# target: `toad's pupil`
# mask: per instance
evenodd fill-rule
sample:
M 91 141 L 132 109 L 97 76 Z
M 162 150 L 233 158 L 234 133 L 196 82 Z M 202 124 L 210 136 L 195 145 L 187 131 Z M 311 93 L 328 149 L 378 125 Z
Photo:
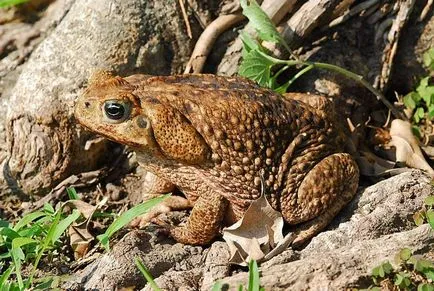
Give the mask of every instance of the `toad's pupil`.
M 103 106 L 108 118 L 117 120 L 121 119 L 124 116 L 125 112 L 125 110 L 124 105 L 119 103 L 113 102 L 108 102 Z

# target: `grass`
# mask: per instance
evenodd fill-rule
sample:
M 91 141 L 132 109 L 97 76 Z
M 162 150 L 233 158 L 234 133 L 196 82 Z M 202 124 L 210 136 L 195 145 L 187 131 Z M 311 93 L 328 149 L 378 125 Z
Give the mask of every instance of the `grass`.
M 60 280 L 54 280 L 54 276 L 35 280 L 34 276 L 42 259 L 51 257 L 55 252 L 59 251 L 62 245 L 61 239 L 70 225 L 79 220 L 84 220 L 79 210 L 73 209 L 70 214 L 65 214 L 62 206 L 56 210 L 49 204 L 45 204 L 42 210 L 29 213 L 24 216 L 14 225 L 4 220 L 0 220 L 0 274 L 0 291 L 7 290 L 25 290 L 31 288 L 38 288 L 42 286 L 57 287 L 52 286 L 50 282 L 57 282 Z M 147 212 L 151 208 L 165 199 L 169 195 L 163 195 L 135 206 L 117 217 L 107 229 L 104 234 L 97 236 L 105 250 L 109 250 L 109 239 L 120 229 L 137 217 Z M 79 197 L 74 189 L 68 189 L 67 191 L 70 198 L 76 199 Z M 26 278 L 23 274 L 26 269 Z

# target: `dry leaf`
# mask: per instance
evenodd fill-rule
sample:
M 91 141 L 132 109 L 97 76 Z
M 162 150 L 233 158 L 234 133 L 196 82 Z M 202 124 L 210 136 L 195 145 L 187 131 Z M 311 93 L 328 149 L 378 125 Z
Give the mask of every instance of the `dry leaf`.
M 405 163 L 407 166 L 424 170 L 428 172 L 434 178 L 434 171 L 427 162 L 424 157 L 419 146 L 417 141 L 412 132 L 410 123 L 399 119 L 396 119 L 392 121 L 390 132 L 391 138 L 390 144 L 396 148 L 396 161 Z
M 223 238 L 229 245 L 231 256 L 230 262 L 241 265 L 246 266 L 251 259 L 258 261 L 265 261 L 285 250 L 294 239 L 295 235 L 290 233 L 284 237 L 282 231 L 284 223 L 281 213 L 273 209 L 268 202 L 263 194 L 261 197 L 253 202 L 240 220 L 231 226 L 223 230 Z
M 88 229 L 89 223 L 95 211 L 103 206 L 109 198 L 105 197 L 95 206 L 80 200 L 68 200 L 62 205 L 66 206 L 66 205 L 77 209 L 83 216 L 86 220 L 80 223 L 73 222 L 68 230 L 68 232 L 70 239 L 70 243 L 71 247 L 74 251 L 74 255 L 75 259 L 83 258 L 87 253 L 90 247 L 90 243 L 94 240 L 94 236 L 90 233 Z

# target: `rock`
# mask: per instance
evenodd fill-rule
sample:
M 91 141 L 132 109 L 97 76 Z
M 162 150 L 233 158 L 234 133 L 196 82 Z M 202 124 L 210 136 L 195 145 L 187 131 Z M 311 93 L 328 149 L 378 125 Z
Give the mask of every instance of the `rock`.
M 414 170 L 385 180 L 365 189 L 360 189 L 356 197 L 334 221 L 328 229 L 315 237 L 307 246 L 299 250 L 289 249 L 261 265 L 261 284 L 267 290 L 318 290 L 323 289 L 340 290 L 351 287 L 367 288 L 372 282 L 369 276 L 372 269 L 387 259 L 391 261 L 397 252 L 404 247 L 409 247 L 417 254 L 423 254 L 433 247 L 434 241 L 433 230 L 427 225 L 416 227 L 411 216 L 423 206 L 425 197 L 434 194 L 434 190 L 429 177 L 420 171 Z M 136 256 L 141 257 L 158 285 L 165 290 L 209 290 L 218 281 L 228 284 L 231 290 L 248 281 L 248 275 L 245 269 L 235 268 L 228 264 L 229 250 L 224 242 L 216 241 L 208 248 L 185 246 L 175 243 L 169 239 L 161 241 L 141 232 L 133 232 L 125 237 L 110 253 L 103 256 L 78 274 L 74 287 L 95 288 L 117 288 L 130 286 L 135 282 L 137 288 L 144 285 L 143 277 L 139 274 L 132 260 Z M 151 290 L 149 285 L 143 290 Z M 235 274 L 230 271 L 240 272 Z M 103 277 L 105 281 L 102 286 Z
M 434 244 L 434 237 L 432 233 L 432 229 L 427 225 L 423 225 L 412 230 L 384 236 L 377 239 L 363 240 L 357 241 L 350 245 L 308 256 L 296 261 L 260 268 L 261 275 L 260 279 L 261 285 L 267 290 L 345 290 L 352 287 L 367 288 L 372 282 L 369 278 L 372 269 L 381 263 L 386 260 L 392 260 L 396 253 L 405 247 L 409 247 L 416 253 L 420 253 L 427 250 L 427 246 Z M 248 274 L 243 273 L 223 279 L 222 281 L 230 286 L 232 290 L 241 283 L 247 286 Z
M 73 173 L 87 171 L 95 168 L 106 151 L 103 142 L 85 151 L 85 144 L 92 136 L 77 127 L 72 115 L 74 101 L 94 69 L 111 69 L 122 75 L 129 75 L 138 72 L 142 73 L 165 74 L 180 72 L 182 64 L 187 61 L 196 38 L 200 32 L 199 24 L 192 20 L 193 40 L 186 35 L 184 19 L 176 1 L 163 2 L 159 1 L 129 0 L 125 1 L 113 0 L 108 1 L 68 0 L 69 5 L 63 5 L 68 12 L 62 17 L 57 26 L 34 50 L 22 70 L 9 96 L 2 96 L 7 102 L 6 134 L 7 138 L 7 157 L 0 157 L 4 161 L 0 177 L 0 190 L 3 195 L 9 190 L 26 194 L 43 195 L 55 185 Z
M 320 233 L 303 249 L 293 254 L 294 250 L 289 250 L 272 259 L 261 266 L 261 284 L 267 290 L 318 290 L 322 289 L 341 290 L 354 286 L 365 288 L 372 283 L 367 277 L 375 266 L 386 260 L 391 260 L 399 250 L 405 247 L 409 247 L 416 253 L 422 253 L 433 247 L 434 239 L 432 230 L 427 224 L 416 228 L 411 216 L 416 212 L 421 209 L 427 196 L 434 195 L 434 190 L 429 177 L 420 171 L 413 170 L 380 182 L 359 192 L 355 198 L 335 220 L 331 225 L 334 229 Z M 247 283 L 247 274 L 243 273 L 221 280 L 233 287 L 237 286 L 241 282 Z M 202 286 L 203 291 L 209 286 Z M 288 258 L 296 260 L 288 262 Z

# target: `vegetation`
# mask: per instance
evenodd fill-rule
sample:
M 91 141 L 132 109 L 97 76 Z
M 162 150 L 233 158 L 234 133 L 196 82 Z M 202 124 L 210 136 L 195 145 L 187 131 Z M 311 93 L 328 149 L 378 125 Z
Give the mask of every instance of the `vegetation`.
M 28 2 L 30 0 L 0 0 L 0 8 L 5 8 L 18 5 L 24 3 Z
M 423 208 L 423 209 L 417 212 L 413 215 L 413 218 L 417 226 L 427 223 L 434 229 L 434 196 L 428 196 L 425 200 L 425 204 Z
M 421 79 L 418 85 L 415 90 L 407 94 L 404 98 L 404 104 L 407 108 L 413 112 L 412 119 L 415 124 L 419 124 L 422 120 L 427 119 L 431 120 L 434 116 L 434 85 L 430 84 L 431 76 L 434 71 L 434 48 L 432 48 L 426 52 L 423 57 L 424 61 L 424 65 L 429 72 L 429 75 Z
M 44 258 L 50 261 L 54 256 L 60 257 L 59 249 L 62 245 L 61 241 L 65 241 L 62 236 L 71 224 L 80 219 L 82 215 L 78 209 L 73 209 L 71 213 L 67 215 L 63 212 L 65 203 L 56 210 L 50 204 L 46 204 L 42 210 L 29 213 L 23 217 L 14 225 L 5 220 L 0 220 L 0 274 L 0 290 L 24 290 L 31 287 L 40 288 L 50 288 L 54 287 L 58 281 L 56 276 L 46 277 L 38 280 L 34 280 L 34 276 L 40 261 Z M 151 208 L 165 199 L 169 195 L 163 195 L 135 206 L 115 219 L 105 232 L 97 237 L 103 247 L 107 250 L 109 249 L 109 240 L 117 231 L 137 217 L 147 212 Z M 78 196 L 74 189 L 68 189 L 69 198 L 77 200 Z M 29 272 L 27 266 L 31 266 Z
M 403 249 L 397 254 L 395 259 L 398 263 L 398 267 L 394 269 L 389 261 L 384 262 L 372 270 L 372 277 L 374 285 L 367 289 L 370 290 L 381 290 L 381 287 L 389 289 L 387 290 L 394 288 L 398 290 L 408 290 L 429 291 L 434 291 L 434 284 L 432 283 L 434 279 L 434 264 L 430 261 L 424 259 L 417 255 L 413 255 L 410 249 L 406 248 Z
M 31 212 L 21 218 L 15 225 L 3 220 L 0 221 L 0 270 L 2 274 L 0 278 L 0 284 L 1 290 L 24 290 L 29 288 L 35 284 L 33 279 L 39 263 L 43 255 L 53 255 L 61 248 L 60 238 L 66 229 L 81 216 L 77 210 L 73 210 L 71 214 L 65 215 L 61 206 L 57 211 L 50 204 L 45 204 L 44 208 L 40 211 Z M 23 266 L 26 264 L 30 265 L 32 269 L 28 273 L 26 279 L 23 279 Z M 45 278 L 36 285 L 46 285 L 54 278 Z M 13 279 L 10 278 L 14 275 Z

